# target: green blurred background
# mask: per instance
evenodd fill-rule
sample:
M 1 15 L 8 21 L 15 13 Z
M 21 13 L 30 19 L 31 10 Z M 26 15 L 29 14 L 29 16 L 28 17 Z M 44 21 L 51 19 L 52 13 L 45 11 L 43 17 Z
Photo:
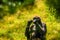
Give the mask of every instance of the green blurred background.
M 46 39 L 49 40 L 60 40 L 60 1 L 58 0 L 0 0 L 0 40 L 26 40 L 26 38 L 24 34 L 27 23 L 27 21 L 31 19 L 35 16 L 39 16 L 41 18 L 42 22 L 46 23 L 47 27 L 47 32 Z

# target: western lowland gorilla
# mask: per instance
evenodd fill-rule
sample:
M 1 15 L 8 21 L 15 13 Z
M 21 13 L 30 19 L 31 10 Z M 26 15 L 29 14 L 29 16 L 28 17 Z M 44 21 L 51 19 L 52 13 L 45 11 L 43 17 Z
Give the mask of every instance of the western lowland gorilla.
M 41 22 L 41 21 L 40 17 L 36 16 L 32 19 L 34 20 L 29 20 L 25 31 L 25 35 L 27 38 L 27 40 L 46 40 L 46 36 L 45 38 L 47 30 L 46 28 L 46 24 Z

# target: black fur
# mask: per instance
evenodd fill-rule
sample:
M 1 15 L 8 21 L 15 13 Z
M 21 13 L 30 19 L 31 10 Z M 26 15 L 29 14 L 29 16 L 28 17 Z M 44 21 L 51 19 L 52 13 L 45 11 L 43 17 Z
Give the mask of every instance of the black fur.
M 38 38 L 42 40 L 46 40 L 46 37 L 45 37 L 46 36 L 47 29 L 46 29 L 46 24 L 41 22 L 41 19 L 39 17 L 36 16 L 36 17 L 33 18 L 33 20 L 28 21 L 27 27 L 26 27 L 25 35 L 27 37 L 27 40 L 32 40 L 33 38 Z M 34 23 L 34 25 L 32 25 L 30 28 L 31 23 L 33 22 Z M 36 30 L 33 30 L 34 26 L 36 27 Z M 33 35 L 30 35 L 30 34 L 35 33 Z M 44 28 L 44 30 L 42 28 Z M 31 30 L 32 32 L 30 32 Z M 40 28 L 41 25 L 41 28 Z M 29 30 L 30 29 L 30 31 Z M 33 31 L 32 30 L 33 30 Z

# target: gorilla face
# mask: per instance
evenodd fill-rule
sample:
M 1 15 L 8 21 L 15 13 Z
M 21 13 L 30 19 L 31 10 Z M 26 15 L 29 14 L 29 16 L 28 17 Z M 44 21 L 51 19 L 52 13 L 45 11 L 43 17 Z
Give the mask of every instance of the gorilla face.
M 41 22 L 41 19 L 40 18 L 36 16 L 36 17 L 33 18 L 33 21 L 34 23 L 39 22 L 37 23 Z

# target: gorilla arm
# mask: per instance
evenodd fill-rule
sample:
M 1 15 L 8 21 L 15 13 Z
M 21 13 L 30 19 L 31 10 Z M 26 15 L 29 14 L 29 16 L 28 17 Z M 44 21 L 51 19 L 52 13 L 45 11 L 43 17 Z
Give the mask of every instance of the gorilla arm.
M 46 26 L 46 24 L 42 23 L 42 28 L 40 24 L 38 24 L 40 28 L 41 29 L 43 34 L 45 35 L 47 31 Z
M 47 30 L 46 26 L 47 25 L 43 23 L 42 25 L 42 29 L 41 27 L 43 35 L 46 35 Z
M 25 32 L 25 36 L 28 37 L 29 37 L 29 29 L 30 25 L 32 22 L 32 20 L 29 20 L 27 24 L 27 26 Z

